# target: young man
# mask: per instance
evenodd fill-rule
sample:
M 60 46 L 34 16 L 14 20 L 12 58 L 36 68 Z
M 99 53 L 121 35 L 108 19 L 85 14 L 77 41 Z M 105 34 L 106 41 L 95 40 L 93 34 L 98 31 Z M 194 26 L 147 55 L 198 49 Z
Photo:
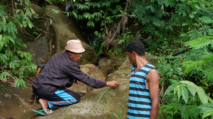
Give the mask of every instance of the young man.
M 114 81 L 110 81 L 108 82 L 94 79 L 85 74 L 81 71 L 79 66 L 76 61 L 78 61 L 82 56 L 82 54 L 85 50 L 79 40 L 68 40 L 66 48 L 65 46 L 66 52 L 62 53 L 57 53 L 51 57 L 51 58 L 45 65 L 45 66 L 33 82 L 33 91 L 39 98 L 39 102 L 44 110 L 36 111 L 38 110 L 32 110 L 35 112 L 39 114 L 44 115 L 50 114 L 53 112 L 52 110 L 59 108 L 65 105 L 70 105 L 76 103 L 80 101 L 80 95 L 70 90 L 66 89 L 66 87 L 70 87 L 73 83 L 74 82 L 78 80 L 92 87 L 96 88 L 100 88 L 105 86 L 114 87 L 114 88 L 118 86 L 120 82 Z
M 158 114 L 158 110 L 159 104 L 158 105 L 159 95 L 159 76 L 157 71 L 155 67 L 146 60 L 145 55 L 145 48 L 142 42 L 138 40 L 133 40 L 127 44 L 126 48 L 129 58 L 130 62 L 133 66 L 131 70 L 131 74 L 129 88 L 129 96 L 128 111 L 127 118 L 130 119 L 157 119 Z

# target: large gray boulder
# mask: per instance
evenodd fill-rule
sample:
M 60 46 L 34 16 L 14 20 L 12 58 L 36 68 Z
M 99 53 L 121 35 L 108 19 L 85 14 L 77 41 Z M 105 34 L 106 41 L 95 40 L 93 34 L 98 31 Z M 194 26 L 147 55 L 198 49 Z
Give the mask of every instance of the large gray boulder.
M 30 2 L 30 6 L 38 16 L 38 18 L 31 18 L 31 22 L 33 23 L 34 27 L 30 28 L 29 27 L 23 28 L 20 27 L 18 31 L 19 31 L 19 37 L 22 38 L 27 47 L 28 48 L 24 49 L 23 50 L 32 54 L 32 61 L 36 64 L 46 63 L 49 59 L 51 55 L 55 53 L 56 52 L 52 52 L 54 48 L 52 48 L 54 42 L 52 42 L 53 36 L 54 38 L 54 33 L 49 25 L 49 20 L 45 14 L 44 9 L 39 6 L 35 4 L 31 3 Z M 17 6 L 21 9 L 23 9 L 27 6 L 24 5 L 22 6 Z
M 27 47 L 27 52 L 30 52 L 32 56 L 32 61 L 36 64 L 40 64 L 44 63 L 48 61 L 50 57 L 49 50 L 49 46 L 48 41 L 45 36 L 43 36 L 41 37 L 35 41 L 31 42 L 33 41 L 30 41 L 25 43 Z
M 59 8 L 53 5 L 49 5 L 49 7 L 48 5 L 46 10 L 45 8 L 45 14 L 46 12 L 47 16 L 51 18 L 53 22 L 52 25 L 55 32 L 56 44 L 57 52 L 63 52 L 65 51 L 65 47 L 68 40 L 72 40 L 77 39 L 81 40 L 81 42 L 86 51 L 84 52 L 82 57 L 81 59 L 82 63 L 85 59 L 86 60 L 93 64 L 97 64 L 99 60 L 99 59 L 92 47 L 86 43 L 86 39 L 84 38 L 82 32 L 81 34 L 80 30 L 76 24 L 68 19 L 63 13 L 57 13 L 57 14 L 52 11 L 55 10 L 60 10 Z

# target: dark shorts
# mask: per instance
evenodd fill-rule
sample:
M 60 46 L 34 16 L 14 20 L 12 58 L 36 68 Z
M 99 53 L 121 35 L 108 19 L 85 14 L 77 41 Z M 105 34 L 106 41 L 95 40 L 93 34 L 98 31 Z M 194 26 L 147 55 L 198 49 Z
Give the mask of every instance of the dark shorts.
M 42 98 L 48 100 L 48 105 L 49 109 L 54 109 L 52 110 L 59 108 L 63 106 L 70 105 L 76 103 L 80 101 L 80 96 L 79 94 L 67 89 L 59 90 L 57 90 L 57 91 L 53 93 L 47 94 L 38 93 L 38 92 L 33 86 L 33 90 L 34 92 L 37 96 L 37 103 L 39 99 Z

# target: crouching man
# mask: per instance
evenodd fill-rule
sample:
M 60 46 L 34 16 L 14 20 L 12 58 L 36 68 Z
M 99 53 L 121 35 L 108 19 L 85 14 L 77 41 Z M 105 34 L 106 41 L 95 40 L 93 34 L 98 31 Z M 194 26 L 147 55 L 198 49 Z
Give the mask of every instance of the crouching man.
M 79 40 L 68 40 L 66 48 L 65 46 L 66 52 L 62 53 L 57 53 L 51 57 L 51 59 L 47 62 L 45 66 L 35 79 L 32 84 L 34 93 L 39 97 L 38 100 L 41 105 L 43 109 L 39 111 L 33 110 L 35 112 L 42 115 L 45 115 L 53 113 L 52 109 L 53 110 L 59 108 L 66 105 L 70 105 L 76 103 L 80 101 L 80 95 L 70 90 L 66 89 L 66 87 L 70 87 L 73 83 L 74 82 L 80 81 L 92 87 L 96 88 L 100 88 L 105 86 L 114 87 L 114 88 L 118 86 L 120 82 L 114 81 L 110 81 L 108 82 L 94 79 L 85 74 L 81 71 L 79 66 L 77 62 L 82 56 L 82 54 L 85 50 Z

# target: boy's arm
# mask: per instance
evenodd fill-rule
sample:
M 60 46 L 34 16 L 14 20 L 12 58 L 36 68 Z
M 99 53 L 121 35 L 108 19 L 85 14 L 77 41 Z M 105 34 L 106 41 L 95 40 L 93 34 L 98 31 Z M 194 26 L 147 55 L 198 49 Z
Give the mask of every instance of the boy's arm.
M 148 84 L 149 86 L 150 96 L 152 104 L 151 106 L 150 119 L 157 119 L 158 114 L 159 102 L 158 103 L 159 99 L 159 77 L 158 73 L 156 69 L 152 69 L 147 75 L 147 79 L 149 80 L 149 84 Z

